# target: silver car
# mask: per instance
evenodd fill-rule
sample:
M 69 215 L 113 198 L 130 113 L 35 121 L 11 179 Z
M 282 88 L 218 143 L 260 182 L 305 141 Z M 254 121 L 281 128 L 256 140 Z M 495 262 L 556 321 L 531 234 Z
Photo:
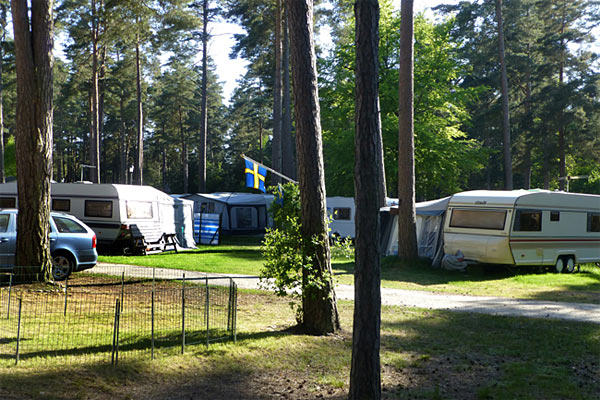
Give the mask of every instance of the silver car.
M 51 253 L 53 260 L 53 276 L 55 280 L 64 280 L 73 272 L 89 269 L 96 265 L 98 256 L 96 249 L 97 240 L 94 231 L 72 215 L 62 213 L 52 212 L 50 220 L 50 231 Z M 18 210 L 0 210 L 0 266 L 14 266 L 15 262 L 17 221 Z

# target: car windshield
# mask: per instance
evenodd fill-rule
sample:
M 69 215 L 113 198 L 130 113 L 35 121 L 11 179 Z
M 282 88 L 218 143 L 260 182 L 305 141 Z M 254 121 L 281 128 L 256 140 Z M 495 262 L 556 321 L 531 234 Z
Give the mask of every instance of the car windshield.
M 68 218 L 64 217 L 53 216 L 53 219 L 59 233 L 87 233 L 87 230 L 82 226 L 73 220 Z

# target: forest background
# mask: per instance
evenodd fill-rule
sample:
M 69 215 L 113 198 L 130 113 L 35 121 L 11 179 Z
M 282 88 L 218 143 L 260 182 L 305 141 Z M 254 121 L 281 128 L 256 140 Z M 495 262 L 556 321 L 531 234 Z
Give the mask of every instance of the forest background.
M 199 192 L 201 175 L 206 173 L 206 192 L 245 190 L 241 153 L 293 175 L 293 121 L 286 100 L 291 89 L 287 83 L 285 9 L 282 13 L 283 32 L 276 41 L 276 0 L 226 0 L 209 2 L 180 0 L 138 2 L 134 0 L 57 0 L 55 16 L 57 32 L 63 39 L 63 56 L 55 61 L 54 138 L 54 181 L 76 182 L 90 173 L 88 165 L 97 165 L 101 183 L 133 183 L 140 125 L 143 130 L 143 183 L 171 193 Z M 600 193 L 600 66 L 594 33 L 600 21 L 600 4 L 591 0 L 503 0 L 505 51 L 509 86 L 511 146 L 514 188 L 560 188 L 560 174 L 589 176 L 588 180 L 571 181 L 570 191 Z M 415 17 L 415 147 L 417 200 L 427 200 L 469 189 L 503 189 L 501 84 L 495 1 L 481 0 L 437 7 L 435 22 L 422 15 Z M 337 0 L 317 9 L 315 27 L 330 31 L 331 43 L 319 53 L 320 94 L 327 195 L 354 195 L 354 24 L 351 1 Z M 380 37 L 380 99 L 387 191 L 394 198 L 397 192 L 399 13 L 392 1 L 382 0 L 381 4 Z M 246 33 L 236 34 L 231 56 L 246 59 L 248 68 L 227 100 L 211 57 L 205 75 L 199 62 L 203 40 L 209 40 L 202 28 L 223 19 L 239 24 Z M 0 1 L 2 35 L 0 81 L 2 143 L 6 145 L 2 178 L 14 176 L 14 142 L 15 104 L 14 45 L 11 38 L 8 1 Z M 206 142 L 202 141 L 202 76 L 206 76 L 207 120 Z M 275 46 L 280 42 L 283 71 L 276 86 Z M 199 157 L 205 145 L 207 162 L 204 172 Z M 273 94 L 281 89 L 283 100 L 279 108 Z M 292 156 L 281 157 L 283 146 L 292 148 Z M 280 134 L 288 126 L 290 135 Z

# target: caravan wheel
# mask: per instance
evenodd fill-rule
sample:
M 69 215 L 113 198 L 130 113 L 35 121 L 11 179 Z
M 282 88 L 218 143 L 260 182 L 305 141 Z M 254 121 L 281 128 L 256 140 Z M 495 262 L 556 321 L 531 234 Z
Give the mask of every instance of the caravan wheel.
M 575 267 L 574 258 L 572 257 L 568 257 L 566 262 L 565 265 L 565 272 L 569 273 L 573 273 L 575 271 Z
M 555 272 L 560 273 L 564 272 L 565 268 L 565 263 L 563 258 L 561 257 L 559 257 L 556 262 L 555 267 Z

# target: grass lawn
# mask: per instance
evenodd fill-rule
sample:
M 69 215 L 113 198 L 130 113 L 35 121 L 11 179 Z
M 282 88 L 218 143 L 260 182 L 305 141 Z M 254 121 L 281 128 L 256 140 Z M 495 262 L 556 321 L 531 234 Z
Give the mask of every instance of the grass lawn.
M 548 270 L 542 271 L 531 267 L 511 268 L 503 266 L 470 266 L 465 273 L 434 269 L 425 263 L 418 263 L 407 265 L 400 264 L 394 257 L 388 257 L 383 260 L 382 269 L 382 287 L 473 295 L 519 298 L 558 301 L 583 302 L 600 304 L 600 268 L 590 264 L 582 266 L 580 274 L 555 274 Z M 253 237 L 231 238 L 226 237 L 223 244 L 218 246 L 199 246 L 197 250 L 175 254 L 171 252 L 145 256 L 100 256 L 101 262 L 183 269 L 213 273 L 258 275 L 263 264 L 263 260 L 260 250 L 260 238 Z M 332 265 L 336 283 L 353 284 L 353 260 L 340 257 L 333 259 Z
M 60 358 L 32 360 L 0 370 L 0 399 L 71 399 L 104 398 L 117 399 L 270 399 L 345 399 L 347 395 L 351 348 L 352 303 L 339 302 L 343 332 L 322 338 L 293 333 L 294 316 L 285 299 L 255 292 L 241 292 L 239 298 L 238 342 L 189 347 L 185 355 L 162 356 L 153 361 L 124 360 L 116 367 L 108 367 L 104 364 L 63 362 Z M 503 317 L 392 307 L 384 307 L 382 313 L 381 349 L 383 394 L 386 399 L 422 398 L 485 399 L 600 399 L 600 326 L 591 324 Z

